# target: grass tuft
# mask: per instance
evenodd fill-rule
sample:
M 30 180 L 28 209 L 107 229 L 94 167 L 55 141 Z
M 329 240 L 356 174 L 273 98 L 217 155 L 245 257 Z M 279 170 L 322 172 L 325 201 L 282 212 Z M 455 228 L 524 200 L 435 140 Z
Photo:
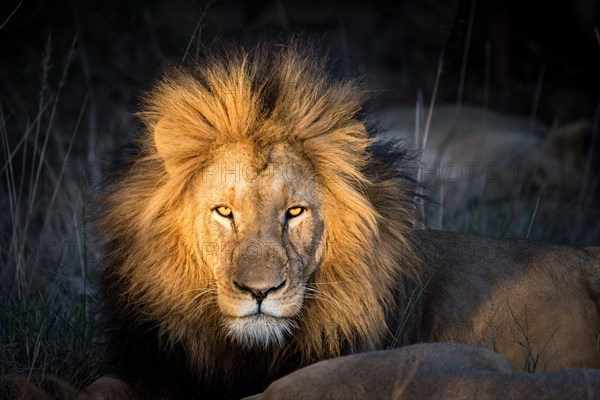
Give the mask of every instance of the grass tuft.
M 0 178 L 5 195 L 0 199 L 0 206 L 5 210 L 0 221 L 0 310 L 0 375 L 17 373 L 35 377 L 57 375 L 82 386 L 97 377 L 101 362 L 100 344 L 102 340 L 95 331 L 93 286 L 89 281 L 96 268 L 94 261 L 95 253 L 88 242 L 85 221 L 86 188 L 76 179 L 70 159 L 88 101 L 86 95 L 76 119 L 60 127 L 56 123 L 62 104 L 61 94 L 67 82 L 76 44 L 74 39 L 63 63 L 60 78 L 56 87 L 52 88 L 48 80 L 52 57 L 51 39 L 49 36 L 43 59 L 37 114 L 23 126 L 12 120 L 12 111 L 6 115 L 4 107 L 0 103 L 0 140 L 3 159 Z M 60 131 L 66 125 L 71 125 L 70 137 Z M 69 137 L 67 149 L 62 151 L 62 137 Z

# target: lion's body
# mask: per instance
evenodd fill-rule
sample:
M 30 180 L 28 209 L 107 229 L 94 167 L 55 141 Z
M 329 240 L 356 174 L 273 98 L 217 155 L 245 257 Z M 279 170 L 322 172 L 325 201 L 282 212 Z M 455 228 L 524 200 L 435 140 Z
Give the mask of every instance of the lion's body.
M 515 371 L 545 371 L 568 367 L 597 367 L 600 360 L 597 346 L 600 330 L 600 319 L 598 308 L 600 261 L 596 256 L 583 249 L 525 240 L 502 240 L 448 232 L 426 231 L 417 233 L 428 264 L 436 269 L 423 298 L 423 320 L 421 326 L 421 341 L 473 343 L 498 351 L 508 359 Z
M 415 234 L 414 186 L 401 171 L 405 155 L 393 144 L 376 142 L 359 117 L 366 93 L 352 80 L 333 79 L 320 59 L 295 41 L 284 46 L 264 45 L 249 51 L 231 49 L 222 57 L 208 58 L 195 69 L 170 74 L 149 94 L 143 116 L 148 128 L 140 138 L 136 152 L 111 180 L 98 204 L 97 227 L 104 249 L 104 281 L 114 372 L 119 374 L 146 398 L 152 395 L 180 398 L 211 396 L 234 397 L 260 391 L 272 380 L 301 366 L 340 355 L 427 340 L 457 340 L 494 346 L 481 323 L 491 318 L 491 325 L 519 324 L 524 309 L 534 310 L 534 353 L 548 337 L 552 352 L 543 351 L 537 366 L 587 366 L 595 362 L 595 343 L 599 321 L 595 302 L 598 259 L 580 251 L 539 244 L 523 252 L 523 261 L 510 259 L 510 251 L 487 264 L 484 257 L 489 242 L 512 249 L 514 245 L 463 236 Z M 503 334 L 496 344 L 516 367 L 522 362 L 518 337 L 512 346 Z M 506 311 L 494 313 L 506 298 L 516 317 L 512 323 Z M 560 325 L 566 308 L 569 328 Z M 463 247 L 463 241 L 473 242 L 474 248 Z M 567 354 L 573 346 L 579 346 L 575 355 Z M 543 264 L 530 265 L 531 256 Z

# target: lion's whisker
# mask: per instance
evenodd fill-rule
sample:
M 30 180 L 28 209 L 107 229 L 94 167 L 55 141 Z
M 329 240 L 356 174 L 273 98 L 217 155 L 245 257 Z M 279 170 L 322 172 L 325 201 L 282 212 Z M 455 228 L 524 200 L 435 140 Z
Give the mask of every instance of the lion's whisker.
M 335 281 L 325 281 L 311 282 L 308 284 L 306 285 L 319 285 L 338 284 L 343 284 L 350 283 L 354 284 L 358 282 L 354 280 L 337 280 Z

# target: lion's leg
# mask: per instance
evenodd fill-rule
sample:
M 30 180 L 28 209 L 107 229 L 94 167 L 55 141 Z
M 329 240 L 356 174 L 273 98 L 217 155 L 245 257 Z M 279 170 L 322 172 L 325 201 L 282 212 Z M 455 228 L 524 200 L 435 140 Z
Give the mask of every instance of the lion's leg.
M 103 376 L 88 386 L 79 393 L 76 399 L 79 400 L 130 400 L 138 397 L 132 387 L 128 384 L 120 379 L 108 376 Z
M 77 398 L 77 389 L 65 381 L 54 376 L 47 376 L 43 379 L 38 379 L 35 377 L 19 374 L 0 377 L 0 398 L 14 399 L 43 400 L 57 399 L 70 400 Z
M 134 400 L 138 397 L 132 387 L 125 382 L 119 379 L 107 376 L 101 377 L 81 391 L 78 391 L 75 387 L 64 380 L 54 376 L 48 376 L 41 380 L 36 379 L 26 375 L 15 374 L 0 377 L 0 398 L 7 399 L 48 400 L 52 399 L 71 400 Z

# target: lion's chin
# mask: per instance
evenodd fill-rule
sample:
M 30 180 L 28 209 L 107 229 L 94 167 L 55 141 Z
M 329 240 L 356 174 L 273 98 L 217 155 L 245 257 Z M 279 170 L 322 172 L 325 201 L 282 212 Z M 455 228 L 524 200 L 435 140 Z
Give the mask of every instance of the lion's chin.
M 228 336 L 236 341 L 243 346 L 249 348 L 261 347 L 268 348 L 274 345 L 283 345 L 285 338 L 298 326 L 293 320 L 284 318 L 278 318 L 260 313 L 245 317 L 230 317 L 226 319 L 225 324 Z

